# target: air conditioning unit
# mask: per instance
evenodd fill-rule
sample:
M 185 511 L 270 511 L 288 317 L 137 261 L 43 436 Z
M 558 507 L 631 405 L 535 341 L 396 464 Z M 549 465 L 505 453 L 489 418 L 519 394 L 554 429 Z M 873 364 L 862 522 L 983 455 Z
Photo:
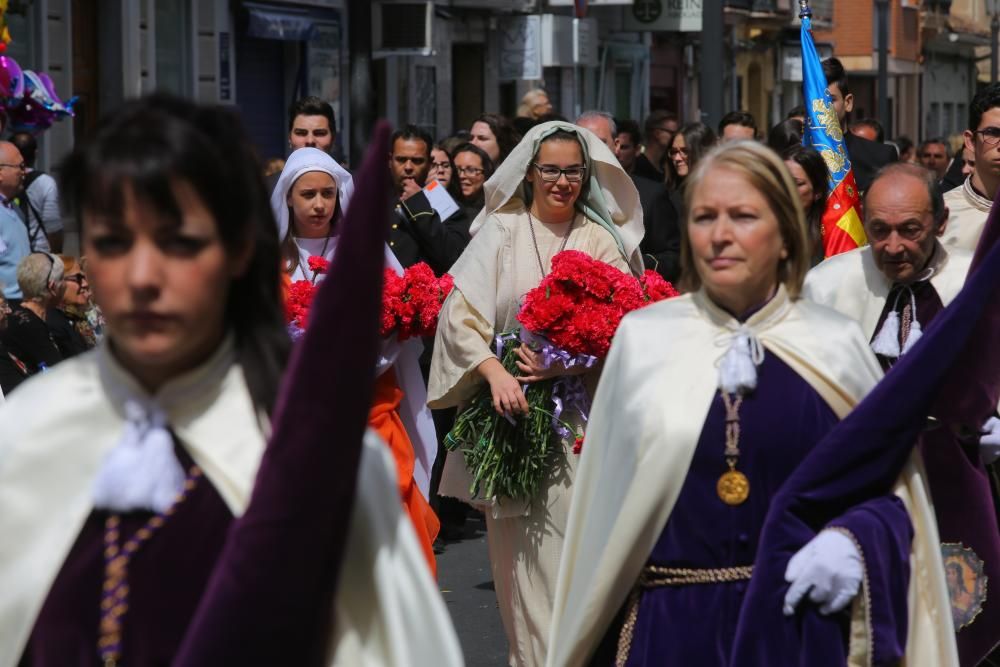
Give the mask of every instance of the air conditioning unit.
M 372 49 L 374 57 L 383 57 L 391 55 L 431 55 L 433 42 L 434 3 L 429 1 L 421 2 L 398 2 L 388 1 L 372 3 Z

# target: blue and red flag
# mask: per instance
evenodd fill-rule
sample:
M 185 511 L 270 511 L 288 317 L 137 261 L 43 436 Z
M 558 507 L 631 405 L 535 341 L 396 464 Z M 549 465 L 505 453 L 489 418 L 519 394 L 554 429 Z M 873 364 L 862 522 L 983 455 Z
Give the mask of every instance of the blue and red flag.
M 812 37 L 810 11 L 806 8 L 801 16 L 801 39 L 803 78 L 803 91 L 805 100 L 806 120 L 803 144 L 818 151 L 823 157 L 828 169 L 828 195 L 827 206 L 822 219 L 822 239 L 826 258 L 868 244 L 862 222 L 860 201 L 851 164 L 844 141 L 843 132 L 829 92 L 819 56 Z
M 585 18 L 587 11 L 587 0 L 575 0 L 574 4 L 575 14 L 575 18 Z

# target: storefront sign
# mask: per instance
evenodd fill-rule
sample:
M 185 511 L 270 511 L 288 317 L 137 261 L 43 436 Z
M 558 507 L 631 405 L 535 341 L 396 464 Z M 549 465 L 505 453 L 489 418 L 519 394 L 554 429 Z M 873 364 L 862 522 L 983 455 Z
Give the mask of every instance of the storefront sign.
M 698 32 L 702 30 L 702 0 L 635 0 L 631 8 L 625 9 L 624 29 L 631 31 L 667 31 Z

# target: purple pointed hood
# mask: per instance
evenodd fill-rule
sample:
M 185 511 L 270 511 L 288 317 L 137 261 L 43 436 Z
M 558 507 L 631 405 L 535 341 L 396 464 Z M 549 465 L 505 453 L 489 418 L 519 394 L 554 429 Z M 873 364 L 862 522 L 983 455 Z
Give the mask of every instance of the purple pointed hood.
M 372 399 L 378 350 L 384 252 L 392 195 L 385 157 L 388 153 L 389 126 L 383 122 L 376 125 L 374 137 L 358 176 L 354 201 L 343 222 L 337 249 L 327 276 L 313 302 L 309 326 L 294 351 L 275 410 L 273 429 L 246 513 L 234 523 L 207 590 L 174 664 L 193 665 L 282 664 L 319 664 L 332 622 L 330 612 L 347 540 L 365 429 Z

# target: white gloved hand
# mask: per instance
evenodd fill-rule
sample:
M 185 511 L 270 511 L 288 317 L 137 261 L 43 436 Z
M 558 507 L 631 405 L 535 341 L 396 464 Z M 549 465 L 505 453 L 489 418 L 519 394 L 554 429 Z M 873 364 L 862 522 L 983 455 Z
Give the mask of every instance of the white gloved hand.
M 979 442 L 980 444 L 979 449 L 981 458 L 985 464 L 993 464 L 1000 456 L 1000 420 L 996 417 L 990 417 L 984 424 L 981 430 L 982 434 Z
M 784 600 L 784 614 L 790 616 L 794 614 L 795 608 L 808 592 L 810 600 L 820 605 L 820 613 L 827 614 L 838 612 L 847 606 L 858 592 L 863 576 L 863 566 L 862 557 L 856 545 L 848 536 L 836 530 L 823 530 L 791 558 L 786 569 L 785 580 L 791 584 Z

